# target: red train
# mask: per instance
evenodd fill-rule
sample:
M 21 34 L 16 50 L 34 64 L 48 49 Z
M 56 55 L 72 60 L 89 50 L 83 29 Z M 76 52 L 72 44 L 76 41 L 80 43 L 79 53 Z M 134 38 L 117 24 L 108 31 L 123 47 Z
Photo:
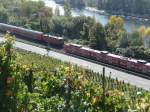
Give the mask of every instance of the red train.
M 137 72 L 138 72 L 150 75 L 150 63 L 147 62 L 143 60 L 138 60 L 121 56 L 113 54 L 110 53 L 106 51 L 102 51 L 94 50 L 89 48 L 83 47 L 80 45 L 68 43 L 69 44 L 64 44 L 64 39 L 62 37 L 58 37 L 49 35 L 46 35 L 42 32 L 41 32 L 30 30 L 23 28 L 10 25 L 4 24 L 5 23 L 0 23 L 0 29 L 3 33 L 4 32 L 8 31 L 15 35 L 19 35 L 24 37 L 41 41 L 48 43 L 52 45 L 54 45 L 58 47 L 64 47 L 64 51 L 67 53 L 69 53 L 77 55 L 88 58 L 98 61 L 99 61 L 113 65 Z
M 16 35 L 17 35 L 31 39 L 34 39 L 40 41 L 45 42 L 58 47 L 63 47 L 64 43 L 64 39 L 62 37 L 58 37 L 49 35 L 46 35 L 42 32 L 31 30 L 19 27 L 17 27 L 15 26 L 2 23 L 0 23 L 0 29 L 2 32 L 6 32 L 8 31 L 13 34 Z
M 149 75 L 150 73 L 150 63 L 147 62 L 143 60 L 138 60 L 131 58 L 129 58 L 113 54 L 106 51 L 102 51 L 94 50 L 89 48 L 83 47 L 81 45 L 73 44 L 68 43 L 70 44 L 65 44 L 64 46 L 64 50 L 66 53 L 70 53 L 81 56 L 99 61 L 113 65 L 124 68 L 125 69 L 131 70 L 137 72 L 138 72 Z

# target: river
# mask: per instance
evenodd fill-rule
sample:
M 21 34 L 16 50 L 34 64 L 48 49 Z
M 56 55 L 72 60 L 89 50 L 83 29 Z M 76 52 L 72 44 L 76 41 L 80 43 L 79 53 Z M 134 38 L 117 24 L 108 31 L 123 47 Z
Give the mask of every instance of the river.
M 109 17 L 109 16 L 102 14 L 101 14 L 96 11 L 90 10 L 87 8 L 81 10 L 77 9 L 73 9 L 71 10 L 72 14 L 72 16 L 78 16 L 83 15 L 92 17 L 96 17 L 94 18 L 104 26 L 108 23 Z M 139 29 L 140 26 L 143 25 L 147 27 L 150 26 L 150 23 L 147 23 L 133 19 L 129 19 L 127 21 L 125 18 L 125 23 L 124 28 L 129 32 L 131 32 L 135 30 Z M 59 7 L 60 13 L 62 15 L 64 14 L 64 10 L 62 5 L 58 4 L 54 1 L 52 0 L 42 0 L 45 2 L 46 6 L 51 7 L 53 10 L 54 11 L 56 7 Z

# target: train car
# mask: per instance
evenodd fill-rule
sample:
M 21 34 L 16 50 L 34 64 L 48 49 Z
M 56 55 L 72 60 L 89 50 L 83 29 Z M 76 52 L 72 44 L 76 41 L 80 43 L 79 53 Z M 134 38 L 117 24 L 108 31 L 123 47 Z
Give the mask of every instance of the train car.
M 69 49 L 70 44 L 64 44 L 64 52 L 66 53 L 70 53 L 70 47 Z
M 45 36 L 47 37 L 45 41 L 50 44 L 52 45 L 59 46 L 63 46 L 64 44 L 64 39 L 62 37 L 58 37 L 50 35 L 47 35 L 49 36 Z
M 93 57 L 91 55 L 93 51 L 92 49 L 86 47 L 82 47 L 81 49 L 80 47 L 80 55 L 87 58 L 91 58 L 92 60 Z
M 17 27 L 16 26 L 13 30 L 13 33 L 17 35 L 18 35 L 29 38 L 41 41 L 43 41 L 43 34 L 44 36 L 43 32 L 36 31 L 23 28 Z
M 121 58 L 119 66 L 123 68 L 127 68 L 127 66 L 128 58 L 126 57 L 121 57 Z
M 82 46 L 81 45 L 69 43 L 70 44 L 64 44 L 64 50 L 66 53 L 70 53 L 78 55 L 80 55 L 81 50 L 80 49 Z
M 150 74 L 150 63 L 146 63 L 145 66 L 147 75 L 148 74 Z
M 147 62 L 144 60 L 137 60 L 137 63 L 136 61 L 134 68 L 135 66 L 134 71 L 138 71 L 136 72 L 140 71 L 144 73 L 148 72 L 147 71 L 146 64 Z
M 91 58 L 98 61 L 101 60 L 101 54 L 100 56 L 101 52 L 97 50 L 92 50 L 91 54 Z
M 43 32 L 36 31 L 23 28 L 14 26 L 13 25 L 3 24 L 5 23 L 0 23 L 0 30 L 5 33 L 8 31 L 12 34 L 27 38 L 37 40 L 41 42 L 45 42 L 49 44 L 54 45 L 58 47 L 63 47 L 64 43 L 64 39 L 62 37 L 58 37 L 49 35 L 44 35 Z
M 128 58 L 127 63 L 127 69 L 134 70 L 135 70 L 135 65 L 137 62 L 137 60 L 130 58 Z
M 107 59 L 108 63 L 115 65 L 119 65 L 120 63 L 121 57 L 118 55 L 113 54 L 109 53 L 108 55 L 107 53 Z
M 14 26 L 13 25 L 3 24 L 5 23 L 0 23 L 0 29 L 1 31 L 6 33 L 8 31 L 13 34 L 16 35 L 22 36 L 28 38 L 38 40 L 43 41 L 43 32 L 36 31 L 23 28 Z
M 101 61 L 105 63 L 108 63 L 108 58 L 107 54 L 110 52 L 107 51 L 101 51 L 100 58 L 99 62 L 100 61 Z

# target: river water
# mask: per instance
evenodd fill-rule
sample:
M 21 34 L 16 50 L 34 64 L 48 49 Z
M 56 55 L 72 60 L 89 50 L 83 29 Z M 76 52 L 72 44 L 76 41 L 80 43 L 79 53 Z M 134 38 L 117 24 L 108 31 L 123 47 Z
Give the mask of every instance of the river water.
M 104 26 L 108 23 L 109 17 L 109 16 L 101 14 L 95 11 L 90 10 L 86 8 L 81 10 L 77 9 L 73 9 L 71 10 L 72 14 L 72 16 L 78 16 L 83 15 L 92 17 L 96 17 L 94 18 Z M 140 26 L 143 25 L 147 27 L 150 26 L 150 23 L 147 23 L 135 20 L 136 19 L 132 20 L 134 19 L 130 20 L 132 19 L 128 20 L 130 19 L 126 20 L 125 19 L 125 23 L 124 28 L 129 32 L 131 32 L 135 30 L 139 29 Z M 51 7 L 53 10 L 54 11 L 56 7 L 59 7 L 60 13 L 62 15 L 64 14 L 64 10 L 62 5 L 56 3 L 55 1 L 51 0 L 42 0 L 45 2 L 46 6 Z

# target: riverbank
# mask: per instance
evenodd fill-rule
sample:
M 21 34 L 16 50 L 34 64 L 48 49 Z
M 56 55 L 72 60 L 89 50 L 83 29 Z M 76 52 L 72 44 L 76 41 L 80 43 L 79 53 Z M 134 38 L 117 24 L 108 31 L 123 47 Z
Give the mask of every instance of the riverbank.
M 121 12 L 115 12 L 103 10 L 100 10 L 95 7 L 84 7 L 83 9 L 91 11 L 95 13 L 99 13 L 99 14 L 107 16 L 111 16 L 114 15 L 119 16 L 127 20 L 135 20 L 143 22 L 150 22 L 150 17 L 147 16 L 149 15 L 138 15 L 127 13 L 129 14 L 125 13 L 124 14 Z M 53 0 L 58 4 L 63 5 L 64 3 L 64 1 L 62 0 Z
M 148 18 L 142 16 L 138 16 L 131 14 L 126 14 L 126 17 L 125 15 L 113 12 L 114 13 L 108 12 L 107 12 L 104 10 L 98 10 L 97 8 L 93 7 L 85 7 L 85 10 L 92 11 L 92 12 L 102 14 L 100 15 L 110 16 L 114 15 L 119 16 L 127 20 L 135 20 L 143 22 L 150 22 L 150 18 L 146 17 Z

